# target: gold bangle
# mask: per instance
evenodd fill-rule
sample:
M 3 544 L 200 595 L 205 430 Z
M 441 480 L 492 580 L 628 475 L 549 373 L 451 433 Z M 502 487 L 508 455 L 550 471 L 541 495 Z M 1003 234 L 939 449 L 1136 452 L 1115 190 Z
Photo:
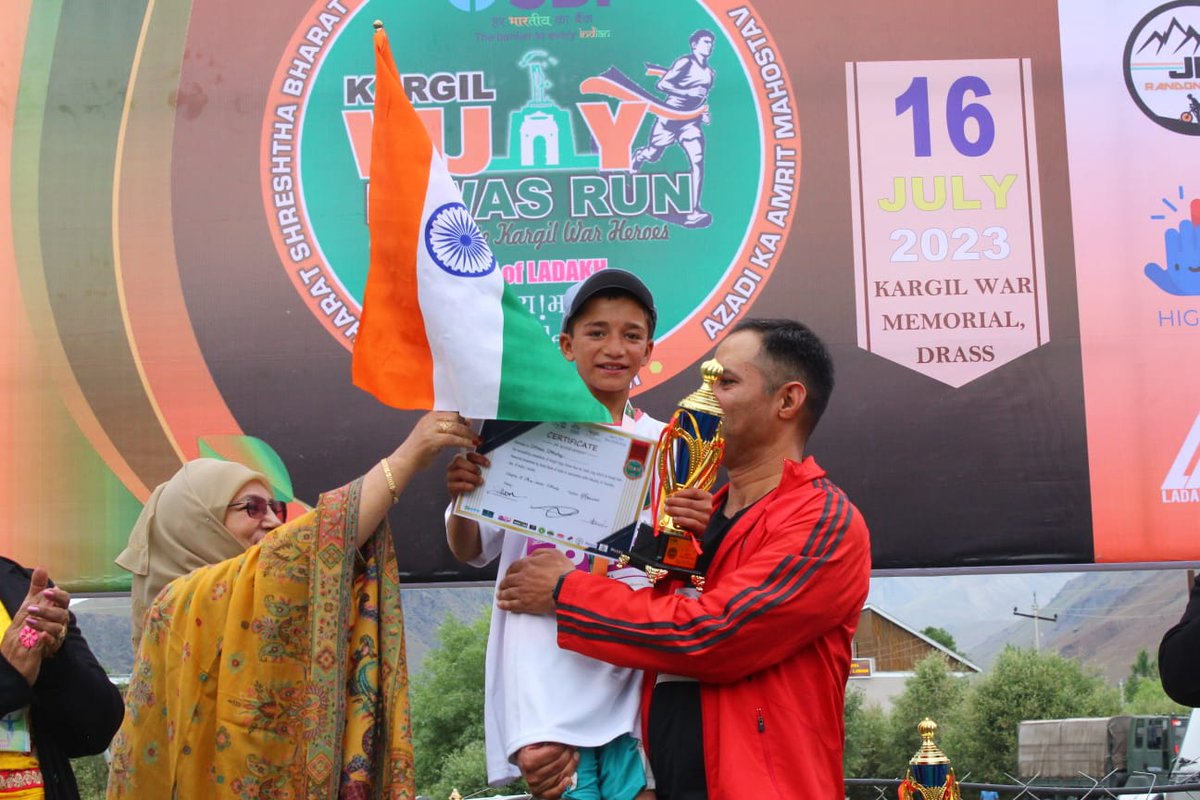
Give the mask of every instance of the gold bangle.
M 392 504 L 398 503 L 398 499 L 397 486 L 390 467 L 386 458 L 382 458 L 380 462 L 390 494 L 392 498 Z

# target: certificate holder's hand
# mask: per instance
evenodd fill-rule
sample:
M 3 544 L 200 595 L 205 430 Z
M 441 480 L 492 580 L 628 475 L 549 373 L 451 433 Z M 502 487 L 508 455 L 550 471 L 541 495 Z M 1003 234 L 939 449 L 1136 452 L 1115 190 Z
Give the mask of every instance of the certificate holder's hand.
M 575 774 L 579 759 L 576 748 L 558 743 L 547 742 L 525 746 L 516 753 L 516 763 L 533 796 L 545 800 L 558 800 L 571 785 L 571 777 Z
M 497 607 L 502 610 L 519 613 L 544 614 L 553 613 L 555 605 L 553 596 L 560 577 L 575 570 L 575 564 L 556 548 L 548 548 L 539 550 L 528 556 L 513 563 L 500 583 L 497 592 Z
M 712 514 L 713 497 L 710 492 L 697 488 L 683 488 L 670 495 L 664 500 L 663 509 L 678 526 L 697 536 L 702 536 L 707 527 Z
M 466 451 L 455 456 L 448 466 L 446 479 L 448 490 L 453 500 L 463 493 L 469 493 L 483 484 L 482 469 L 490 467 L 490 461 L 486 456 L 474 451 Z

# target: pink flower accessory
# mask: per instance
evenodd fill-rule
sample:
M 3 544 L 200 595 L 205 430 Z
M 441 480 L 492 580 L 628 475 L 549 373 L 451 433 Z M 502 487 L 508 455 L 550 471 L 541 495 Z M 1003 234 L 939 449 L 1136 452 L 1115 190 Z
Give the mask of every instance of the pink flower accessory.
M 37 631 L 25 624 L 19 632 L 19 642 L 27 649 L 32 649 L 37 646 L 39 639 L 39 635 Z

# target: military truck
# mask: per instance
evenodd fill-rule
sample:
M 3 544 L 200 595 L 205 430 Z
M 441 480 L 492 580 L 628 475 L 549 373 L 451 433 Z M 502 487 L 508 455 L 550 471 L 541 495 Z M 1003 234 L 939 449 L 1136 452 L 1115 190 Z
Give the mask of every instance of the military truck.
M 1146 787 L 1166 783 L 1182 744 L 1189 720 L 1188 716 L 1123 716 L 1023 721 L 1018 728 L 1018 771 L 1022 780 L 1041 787 L 1093 787 L 1093 778 L 1103 787 Z M 1041 797 L 1069 798 L 1082 796 L 1083 792 L 1064 791 L 1040 792 Z
M 1174 759 L 1170 773 L 1163 781 L 1156 781 L 1156 785 L 1183 785 L 1200 784 L 1200 709 L 1193 709 L 1180 748 Z M 1127 800 L 1200 800 L 1200 790 L 1163 793 L 1152 788 L 1149 794 L 1131 796 Z

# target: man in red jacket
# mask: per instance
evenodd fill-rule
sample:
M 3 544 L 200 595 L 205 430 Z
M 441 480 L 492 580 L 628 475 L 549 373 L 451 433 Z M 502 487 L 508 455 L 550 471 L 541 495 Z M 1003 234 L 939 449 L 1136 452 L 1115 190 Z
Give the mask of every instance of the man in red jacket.
M 730 483 L 714 497 L 714 511 L 702 542 L 708 579 L 703 594 L 664 585 L 638 590 L 578 572 L 562 555 L 547 549 L 514 564 L 498 587 L 498 606 L 509 611 L 556 614 L 559 646 L 623 666 L 648 670 L 648 752 L 660 800 L 842 797 L 843 703 L 854 631 L 868 591 L 871 546 L 863 517 L 804 449 L 825 408 L 833 385 L 833 364 L 821 341 L 803 324 L 786 320 L 754 320 L 739 325 L 715 351 L 725 371 L 714 389 L 724 413 L 725 463 Z M 541 794 L 558 798 L 561 785 Z

